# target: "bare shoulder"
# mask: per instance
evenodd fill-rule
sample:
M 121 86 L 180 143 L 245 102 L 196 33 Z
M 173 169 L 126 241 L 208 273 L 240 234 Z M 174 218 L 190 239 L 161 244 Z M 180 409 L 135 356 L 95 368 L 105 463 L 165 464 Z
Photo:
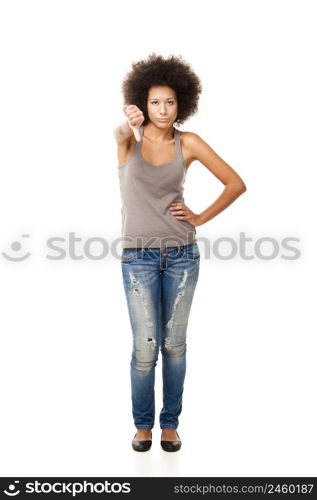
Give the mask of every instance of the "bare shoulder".
M 187 131 L 181 133 L 182 143 L 190 155 L 194 160 L 198 160 L 204 163 L 206 155 L 216 155 L 216 152 L 212 148 L 199 134 L 192 132 Z
M 198 144 L 200 144 L 199 143 L 201 139 L 199 135 L 193 132 L 187 131 L 181 131 L 180 134 L 181 134 L 181 138 L 183 142 L 184 146 L 189 148 Z

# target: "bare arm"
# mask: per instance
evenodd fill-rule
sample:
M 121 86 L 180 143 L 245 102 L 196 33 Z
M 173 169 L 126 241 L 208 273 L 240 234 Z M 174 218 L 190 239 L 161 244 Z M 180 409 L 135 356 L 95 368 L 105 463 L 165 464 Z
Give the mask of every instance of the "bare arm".
M 133 135 L 133 131 L 129 125 L 128 121 L 127 119 L 114 129 L 113 134 L 115 138 L 118 143 L 123 143 L 127 141 L 127 139 Z
M 226 208 L 242 194 L 247 190 L 246 186 L 244 182 L 234 169 L 227 163 L 197 134 L 191 134 L 190 140 L 193 157 L 200 162 L 226 186 L 220 195 L 212 204 L 199 214 L 199 219 L 201 225 L 212 219 Z
M 209 171 L 213 174 L 226 186 L 220 195 L 212 204 L 199 214 L 199 220 L 202 225 L 213 218 L 235 201 L 240 195 L 246 191 L 246 186 L 243 180 L 231 166 L 227 163 L 202 139 L 197 135 L 194 140 L 194 157 L 207 167 Z
M 192 133 L 186 133 L 186 147 L 190 152 L 191 160 L 197 160 L 207 167 L 210 172 L 214 175 L 226 186 L 218 198 L 200 214 L 195 214 L 187 207 L 180 203 L 172 203 L 171 208 L 173 214 L 177 218 L 187 220 L 196 226 L 204 224 L 216 216 L 236 200 L 247 189 L 245 183 L 235 170 L 222 159 L 198 134 Z

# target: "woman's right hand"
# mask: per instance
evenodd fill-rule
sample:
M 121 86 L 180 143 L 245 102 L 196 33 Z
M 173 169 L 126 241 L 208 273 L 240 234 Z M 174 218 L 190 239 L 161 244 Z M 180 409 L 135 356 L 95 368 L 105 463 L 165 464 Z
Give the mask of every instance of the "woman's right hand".
M 133 132 L 136 139 L 139 142 L 141 139 L 139 131 L 139 128 L 142 124 L 145 118 L 142 111 L 135 105 L 128 105 L 125 110 L 126 115 L 128 120 L 128 123 Z

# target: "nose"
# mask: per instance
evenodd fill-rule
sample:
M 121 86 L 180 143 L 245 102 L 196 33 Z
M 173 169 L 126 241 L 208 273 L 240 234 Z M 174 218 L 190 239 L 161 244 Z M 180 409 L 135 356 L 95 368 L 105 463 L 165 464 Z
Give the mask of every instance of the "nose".
M 163 106 L 165 105 L 161 106 L 160 111 L 160 115 L 166 115 L 166 108 Z

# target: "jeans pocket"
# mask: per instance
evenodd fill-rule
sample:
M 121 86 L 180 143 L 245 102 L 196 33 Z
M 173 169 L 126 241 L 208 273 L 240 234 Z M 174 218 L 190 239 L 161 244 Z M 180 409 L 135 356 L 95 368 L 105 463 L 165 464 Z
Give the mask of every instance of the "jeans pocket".
M 196 260 L 200 258 L 200 253 L 198 245 L 195 241 L 194 243 L 193 243 L 186 245 L 185 246 L 185 254 L 187 258 Z
M 124 262 L 129 262 L 137 260 L 142 258 L 142 249 L 140 248 L 126 248 L 122 249 L 121 257 L 121 261 Z

